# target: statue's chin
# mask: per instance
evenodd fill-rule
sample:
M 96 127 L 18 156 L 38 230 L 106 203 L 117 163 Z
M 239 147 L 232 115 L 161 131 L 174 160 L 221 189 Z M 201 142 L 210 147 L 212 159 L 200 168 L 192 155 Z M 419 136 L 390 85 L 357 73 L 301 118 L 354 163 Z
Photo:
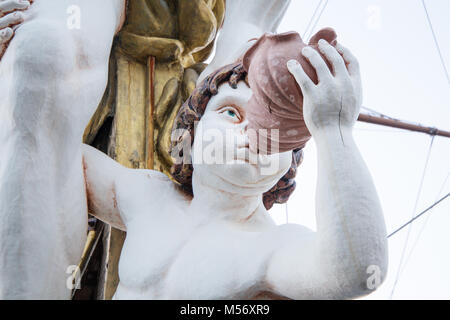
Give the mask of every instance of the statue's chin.
M 267 175 L 261 174 L 261 168 L 258 166 L 242 160 L 234 160 L 228 164 L 200 166 L 194 169 L 195 175 L 200 176 L 203 181 L 207 182 L 209 186 L 228 192 L 237 193 L 247 196 L 262 194 L 267 191 L 277 183 L 280 178 L 284 173 L 276 172 L 275 174 Z

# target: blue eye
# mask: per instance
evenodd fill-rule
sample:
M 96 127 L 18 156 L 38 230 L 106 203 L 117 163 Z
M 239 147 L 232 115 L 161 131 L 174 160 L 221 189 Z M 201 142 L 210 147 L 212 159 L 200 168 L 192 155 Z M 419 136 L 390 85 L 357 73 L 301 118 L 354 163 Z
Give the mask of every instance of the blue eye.
M 236 113 L 232 110 L 227 110 L 227 115 L 233 117 L 237 117 Z
M 234 107 L 230 106 L 226 106 L 219 109 L 219 111 L 217 112 L 231 118 L 227 118 L 231 121 L 236 122 L 241 121 L 241 116 L 239 112 Z M 0 1 L 1 3 L 1 0 Z

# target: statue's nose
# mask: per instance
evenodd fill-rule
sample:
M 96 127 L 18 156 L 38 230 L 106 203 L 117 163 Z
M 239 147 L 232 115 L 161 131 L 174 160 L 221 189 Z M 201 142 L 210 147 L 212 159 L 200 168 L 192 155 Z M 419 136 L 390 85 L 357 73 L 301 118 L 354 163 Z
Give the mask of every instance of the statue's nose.
M 249 138 L 247 134 L 245 134 L 244 137 L 245 137 L 244 140 L 244 147 L 249 148 Z
M 249 148 L 249 144 L 250 140 L 248 135 L 247 132 L 247 128 L 241 128 L 238 133 L 240 133 L 236 136 L 232 138 L 236 140 L 234 140 L 236 144 L 237 148 Z
M 247 135 L 248 130 L 249 126 L 249 122 L 247 119 L 243 121 L 241 130 L 241 134 L 246 135 Z

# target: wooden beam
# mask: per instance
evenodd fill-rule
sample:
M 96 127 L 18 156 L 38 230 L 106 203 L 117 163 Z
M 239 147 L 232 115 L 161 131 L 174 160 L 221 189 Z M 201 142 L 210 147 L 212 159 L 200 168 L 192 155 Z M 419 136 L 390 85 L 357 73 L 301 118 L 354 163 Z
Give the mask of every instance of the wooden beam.
M 402 129 L 417 132 L 425 133 L 431 135 L 446 137 L 450 138 L 450 132 L 439 129 L 432 127 L 428 127 L 416 124 L 412 124 L 401 120 L 370 115 L 361 113 L 358 118 L 358 121 L 379 125 Z
M 155 57 L 151 56 L 147 60 L 147 85 L 148 87 L 147 92 L 149 96 L 147 108 L 146 121 L 146 139 L 147 137 L 146 146 L 146 168 L 154 170 L 154 125 L 155 103 Z

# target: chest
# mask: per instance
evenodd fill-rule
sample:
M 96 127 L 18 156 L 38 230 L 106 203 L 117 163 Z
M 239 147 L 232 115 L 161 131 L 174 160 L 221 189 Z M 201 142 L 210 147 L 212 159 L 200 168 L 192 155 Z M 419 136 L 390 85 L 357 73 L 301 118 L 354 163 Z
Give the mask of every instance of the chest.
M 119 270 L 121 285 L 126 287 L 129 292 L 140 292 L 142 298 L 195 299 L 246 298 L 255 294 L 259 289 L 259 285 L 264 274 L 266 259 L 268 255 L 263 248 L 258 246 L 258 233 L 245 231 L 239 229 L 223 223 L 197 224 L 181 217 L 177 219 L 170 219 L 166 218 L 159 221 L 152 220 L 144 229 L 144 223 L 140 223 L 136 228 L 130 228 L 127 234 L 127 238 L 122 252 Z

